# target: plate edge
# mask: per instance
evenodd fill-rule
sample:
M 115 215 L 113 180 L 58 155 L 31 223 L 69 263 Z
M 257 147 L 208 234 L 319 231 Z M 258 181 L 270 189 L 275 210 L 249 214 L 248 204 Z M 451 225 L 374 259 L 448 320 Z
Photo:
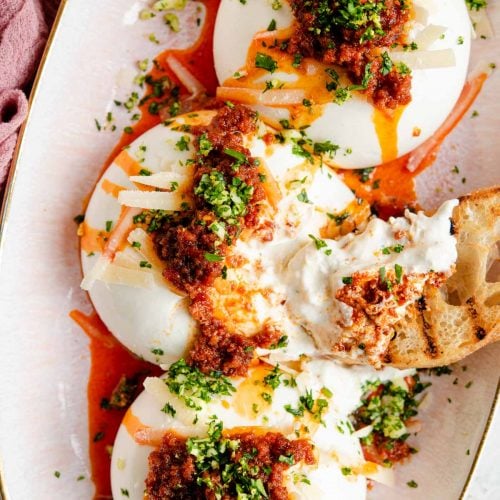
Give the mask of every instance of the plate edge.
M 35 75 L 28 101 L 28 110 L 26 118 L 20 128 L 9 171 L 5 184 L 3 195 L 3 200 L 0 209 L 0 259 L 2 254 L 3 244 L 3 235 L 7 222 L 16 175 L 18 161 L 23 143 L 24 133 L 29 120 L 33 104 L 37 96 L 39 88 L 39 83 L 41 79 L 45 65 L 50 53 L 56 33 L 58 30 L 63 13 L 68 3 L 68 0 L 61 0 L 50 32 Z
M 500 378 L 499 376 L 495 393 L 487 419 L 485 423 L 481 438 L 476 451 L 473 461 L 471 465 L 466 479 L 464 483 L 462 491 L 458 500 L 465 500 L 465 496 L 469 493 L 469 487 L 476 470 L 479 459 L 482 453 L 483 448 L 488 437 L 490 429 L 500 395 Z
M 2 255 L 4 239 L 3 236 L 8 220 L 9 211 L 14 188 L 17 170 L 17 164 L 23 144 L 24 134 L 31 112 L 33 104 L 37 96 L 39 88 L 39 83 L 43 74 L 46 62 L 48 58 L 64 12 L 68 4 L 69 0 L 61 0 L 38 67 L 33 83 L 28 102 L 28 112 L 25 120 L 20 129 L 13 156 L 8 176 L 5 183 L 3 200 L 0 209 L 0 261 Z M 499 377 L 495 393 L 481 437 L 479 444 L 460 495 L 459 500 L 464 500 L 467 493 L 476 469 L 482 450 L 487 439 L 500 394 L 500 379 Z M 4 471 L 2 457 L 0 452 L 0 500 L 13 500 L 8 496 Z

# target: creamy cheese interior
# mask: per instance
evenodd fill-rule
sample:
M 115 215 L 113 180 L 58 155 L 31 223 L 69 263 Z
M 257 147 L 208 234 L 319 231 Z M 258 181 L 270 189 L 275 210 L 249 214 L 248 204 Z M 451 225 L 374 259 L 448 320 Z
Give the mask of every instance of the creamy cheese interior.
M 324 240 L 324 247 L 320 248 L 312 242 L 306 244 L 291 258 L 285 272 L 285 279 L 287 287 L 287 307 L 293 318 L 311 333 L 320 350 L 330 351 L 342 335 L 344 328 L 352 326 L 354 312 L 350 306 L 336 299 L 336 292 L 347 284 L 357 272 L 378 277 L 382 272 L 392 279 L 393 271 L 398 266 L 401 274 L 411 277 L 413 290 L 404 300 L 397 302 L 393 323 L 402 317 L 407 306 L 420 296 L 430 272 L 450 274 L 457 257 L 456 241 L 451 232 L 450 218 L 454 207 L 459 203 L 455 199 L 443 204 L 433 216 L 429 217 L 421 212 L 414 214 L 407 211 L 404 218 L 392 218 L 387 222 L 375 218 L 370 221 L 364 231 L 358 235 L 350 234 L 338 240 Z M 385 338 L 380 343 L 379 354 L 384 351 L 390 338 Z

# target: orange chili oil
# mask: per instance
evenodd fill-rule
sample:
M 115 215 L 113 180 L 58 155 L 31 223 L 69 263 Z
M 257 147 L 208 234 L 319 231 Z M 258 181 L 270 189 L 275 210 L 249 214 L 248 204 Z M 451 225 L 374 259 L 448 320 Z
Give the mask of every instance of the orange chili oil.
M 111 499 L 110 468 L 110 454 L 118 428 L 127 409 L 109 409 L 102 405 L 103 400 L 109 397 L 124 376 L 128 378 L 139 375 L 138 390 L 142 387 L 143 377 L 150 375 L 158 375 L 162 372 L 158 367 L 139 359 L 131 353 L 114 338 L 95 312 L 89 315 L 75 310 L 69 314 L 89 337 L 91 364 L 88 387 L 89 450 L 93 482 L 95 486 L 95 499 Z M 337 171 L 349 187 L 355 191 L 358 197 L 363 198 L 375 207 L 377 213 L 384 218 L 401 213 L 405 207 L 416 205 L 414 178 L 432 163 L 442 142 L 453 129 L 473 102 L 486 78 L 483 74 L 472 83 L 472 95 L 466 96 L 466 104 L 438 130 L 434 147 L 424 156 L 417 169 L 411 173 L 407 168 L 410 154 L 375 168 L 364 178 L 360 171 L 342 170 Z M 203 0 L 206 7 L 206 18 L 199 37 L 192 47 L 181 50 L 167 50 L 155 57 L 156 63 L 149 74 L 155 80 L 164 77 L 179 85 L 179 81 L 164 63 L 168 55 L 173 55 L 206 87 L 208 95 L 214 96 L 217 85 L 213 55 L 213 31 L 220 0 Z M 124 133 L 103 165 L 103 172 L 121 151 L 143 133 L 162 121 L 160 116 L 148 113 L 148 102 L 140 106 L 141 118 L 132 126 L 131 133 Z M 391 144 L 395 140 L 390 130 L 386 130 L 378 137 L 389 137 Z M 151 85 L 146 88 L 146 93 L 151 93 Z

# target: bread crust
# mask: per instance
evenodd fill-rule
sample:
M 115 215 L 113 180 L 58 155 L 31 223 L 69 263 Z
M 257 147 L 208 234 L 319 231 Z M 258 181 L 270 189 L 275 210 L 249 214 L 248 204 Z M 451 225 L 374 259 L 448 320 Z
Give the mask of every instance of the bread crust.
M 479 349 L 500 339 L 500 282 L 490 282 L 486 279 L 492 260 L 498 265 L 498 245 L 500 238 L 500 186 L 495 186 L 461 197 L 453 215 L 453 227 L 456 233 L 458 257 L 455 272 L 447 281 L 442 290 L 427 285 L 421 298 L 409 307 L 404 318 L 396 324 L 394 336 L 390 343 L 384 360 L 384 364 L 400 368 L 421 368 L 447 365 L 458 361 Z M 494 279 L 499 279 L 500 271 Z

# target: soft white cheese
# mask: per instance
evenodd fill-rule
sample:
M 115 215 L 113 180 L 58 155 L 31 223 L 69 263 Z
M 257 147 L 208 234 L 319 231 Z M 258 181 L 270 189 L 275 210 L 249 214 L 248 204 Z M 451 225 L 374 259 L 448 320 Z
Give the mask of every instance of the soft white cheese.
M 355 273 L 368 273 L 377 276 L 382 268 L 392 271 L 396 265 L 400 266 L 405 275 L 415 275 L 414 286 L 423 288 L 425 281 L 425 275 L 432 271 L 449 274 L 453 267 L 457 257 L 455 237 L 450 233 L 450 219 L 454 207 L 459 203 L 455 199 L 443 204 L 433 216 L 429 217 L 421 212 L 414 214 L 407 211 L 404 218 L 392 218 L 387 222 L 373 218 L 361 234 L 350 234 L 338 240 L 325 240 L 325 247 L 318 249 L 313 242 L 306 243 L 289 261 L 286 272 L 287 290 L 287 305 L 292 317 L 309 331 L 320 348 L 329 350 L 344 328 L 351 325 L 351 307 L 336 299 L 336 292 L 344 286 L 343 278 L 349 278 Z M 396 309 L 401 317 L 409 301 Z

